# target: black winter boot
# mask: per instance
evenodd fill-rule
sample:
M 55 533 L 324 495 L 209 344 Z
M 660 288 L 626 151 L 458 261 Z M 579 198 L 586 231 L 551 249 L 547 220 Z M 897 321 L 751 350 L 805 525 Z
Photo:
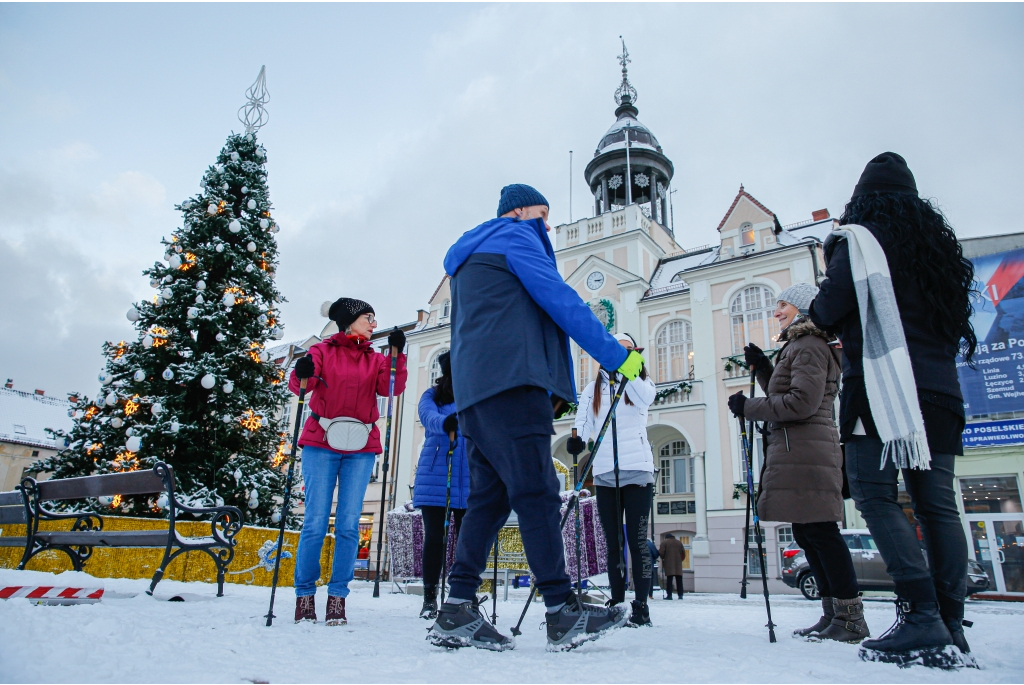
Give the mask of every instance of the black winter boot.
M 821 601 L 823 614 L 814 625 L 808 628 L 797 630 L 793 632 L 793 637 L 805 637 L 812 636 L 817 634 L 829 626 L 832 618 L 835 614 L 833 606 L 832 598 L 822 596 Z
M 845 599 L 833 598 L 834 616 L 827 627 L 818 634 L 817 638 L 823 640 L 827 639 L 841 642 L 858 643 L 871 635 L 864 618 L 863 602 L 860 596 L 852 599 Z
M 650 619 L 649 608 L 646 601 L 634 600 L 631 603 L 632 610 L 627 625 L 631 627 L 651 626 L 652 624 Z
M 859 652 L 861 660 L 895 664 L 902 668 L 917 664 L 950 670 L 964 666 L 963 661 L 952 646 L 953 640 L 947 627 L 939 614 L 937 602 L 914 602 L 898 599 L 896 603 L 897 611 L 897 621 L 881 638 L 864 641 Z
M 938 597 L 940 614 L 950 633 L 954 644 L 960 652 L 966 667 L 981 668 L 972 654 L 964 632 L 964 627 L 972 627 L 974 622 L 963 619 L 964 611 L 964 601 L 955 599 L 939 592 Z
M 557 612 L 546 613 L 547 647 L 548 651 L 566 651 L 574 648 L 585 642 L 599 638 L 611 629 L 620 627 L 627 621 L 627 615 L 624 607 L 618 606 L 607 608 L 581 603 L 573 592 L 569 594 L 564 605 Z
M 469 646 L 496 651 L 502 651 L 514 649 L 516 641 L 499 633 L 486 619 L 480 608 L 479 599 L 457 604 L 446 602 L 439 607 L 437 619 L 428 631 L 427 639 L 433 644 L 451 649 Z
M 438 612 L 437 597 L 438 589 L 436 585 L 433 586 L 424 586 L 423 604 L 419 616 L 424 619 L 433 620 L 437 618 Z

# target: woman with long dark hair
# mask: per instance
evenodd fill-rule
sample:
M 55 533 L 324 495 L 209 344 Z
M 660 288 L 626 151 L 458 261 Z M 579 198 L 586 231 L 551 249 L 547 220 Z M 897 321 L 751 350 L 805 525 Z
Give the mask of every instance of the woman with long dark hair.
M 446 352 L 437 357 L 441 373 L 434 385 L 426 390 L 421 397 L 418 408 L 420 420 L 426 433 L 416 472 L 413 495 L 413 505 L 421 510 L 424 530 L 423 565 L 424 597 L 420 617 L 433 620 L 437 618 L 437 590 L 446 550 L 445 512 L 447 507 L 454 518 L 453 538 L 457 538 L 466 509 L 470 483 L 469 469 L 464 444 L 459 430 L 452 384 L 450 353 Z M 454 433 L 457 442 L 449 459 L 450 437 Z M 448 486 L 449 472 L 451 476 L 450 500 Z
M 954 458 L 963 454 L 962 439 L 965 415 L 956 364 L 958 353 L 969 363 L 978 344 L 970 321 L 973 269 L 947 220 L 935 204 L 918 196 L 915 179 L 903 158 L 888 151 L 869 161 L 841 218 L 839 231 L 826 242 L 827 273 L 810 308 L 810 318 L 818 328 L 839 334 L 844 354 L 840 423 L 851 495 L 870 529 L 896 586 L 898 620 L 884 636 L 862 643 L 861 657 L 870 660 L 904 663 L 916 659 L 932 665 L 947 665 L 957 657 L 945 647 L 954 643 L 967 661 L 972 661 L 962 627 L 966 586 L 967 543 L 954 492 Z M 918 536 L 898 501 L 898 468 L 902 471 L 929 559 L 923 556 Z

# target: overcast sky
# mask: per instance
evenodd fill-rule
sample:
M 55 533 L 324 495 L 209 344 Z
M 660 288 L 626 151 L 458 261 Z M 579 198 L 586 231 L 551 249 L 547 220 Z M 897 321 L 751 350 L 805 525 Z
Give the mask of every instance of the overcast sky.
M 163 255 L 158 241 L 181 223 L 172 205 L 199 191 L 199 180 L 231 131 L 242 129 L 236 114 L 261 65 L 267 65 L 270 122 L 258 135 L 268 150 L 270 192 L 278 222 L 286 340 L 320 332 L 319 303 L 345 295 L 371 301 L 383 326 L 413 320 L 442 277 L 442 257 L 459 234 L 494 216 L 500 187 L 513 181 L 534 184 L 551 201 L 552 224 L 569 220 L 569 150 L 575 150 L 573 218 L 589 215 L 593 204 L 581 172 L 612 121 L 621 33 L 627 40 L 640 120 L 654 131 L 674 165 L 676 239 L 685 247 L 715 242 L 718 223 L 741 184 L 786 223 L 803 220 L 820 207 L 839 215 L 867 159 L 889 149 L 905 155 L 924 195 L 936 198 L 962 237 L 1024 230 L 1017 203 L 1024 180 L 1024 42 L 1022 5 L 815 4 L 277 5 L 225 5 L 0 5 L 0 378 L 13 377 L 16 389 L 96 393 L 101 342 L 134 335 L 124 315 L 131 302 L 153 294 L 141 271 Z

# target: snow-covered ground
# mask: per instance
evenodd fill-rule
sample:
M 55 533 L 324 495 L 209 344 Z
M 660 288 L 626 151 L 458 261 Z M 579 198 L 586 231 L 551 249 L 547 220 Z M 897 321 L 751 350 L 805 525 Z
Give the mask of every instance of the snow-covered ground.
M 78 606 L 35 606 L 25 599 L 0 601 L 0 682 L 437 682 L 567 682 L 1024 682 L 1024 603 L 970 602 L 966 615 L 976 622 L 967 635 L 984 670 L 938 671 L 917 667 L 901 671 L 893 666 L 860 662 L 856 647 L 832 643 L 808 643 L 789 637 L 792 630 L 814 622 L 818 607 L 800 597 L 781 596 L 771 599 L 779 643 L 769 644 L 762 597 L 754 592 L 746 601 L 735 595 L 687 595 L 684 601 L 652 601 L 652 629 L 623 629 L 569 653 L 546 653 L 540 603 L 531 608 L 515 650 L 499 654 L 469 648 L 450 653 L 425 642 L 427 622 L 417 617 L 420 597 L 385 593 L 373 600 L 371 584 L 357 583 L 348 601 L 349 625 L 340 627 L 291 623 L 295 600 L 290 587 L 279 593 L 275 626 L 265 627 L 269 588 L 227 585 L 225 598 L 215 598 L 215 585 L 162 581 L 155 599 L 144 594 L 148 580 L 95 579 L 86 574 L 0 570 L 0 586 L 27 585 L 95 587 L 138 596 Z M 889 627 L 895 613 L 890 601 L 868 601 L 866 618 L 876 636 Z M 505 634 L 518 617 L 526 591 L 517 590 L 513 601 L 498 603 L 498 626 Z M 323 618 L 326 588 L 318 596 L 318 611 Z M 186 602 L 160 601 L 184 593 Z

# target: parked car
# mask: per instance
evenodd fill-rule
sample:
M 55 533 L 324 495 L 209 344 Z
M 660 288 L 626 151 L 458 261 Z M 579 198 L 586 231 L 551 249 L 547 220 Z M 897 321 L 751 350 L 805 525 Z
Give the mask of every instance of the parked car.
M 841 533 L 850 551 L 859 586 L 862 590 L 881 591 L 893 591 L 894 582 L 887 572 L 885 564 L 869 531 L 865 529 L 843 529 Z M 782 552 L 782 581 L 791 587 L 798 588 L 806 599 L 817 601 L 819 596 L 816 580 L 810 570 L 803 550 L 794 541 Z M 987 591 L 992 583 L 985 570 L 976 561 L 968 559 L 967 595 Z

